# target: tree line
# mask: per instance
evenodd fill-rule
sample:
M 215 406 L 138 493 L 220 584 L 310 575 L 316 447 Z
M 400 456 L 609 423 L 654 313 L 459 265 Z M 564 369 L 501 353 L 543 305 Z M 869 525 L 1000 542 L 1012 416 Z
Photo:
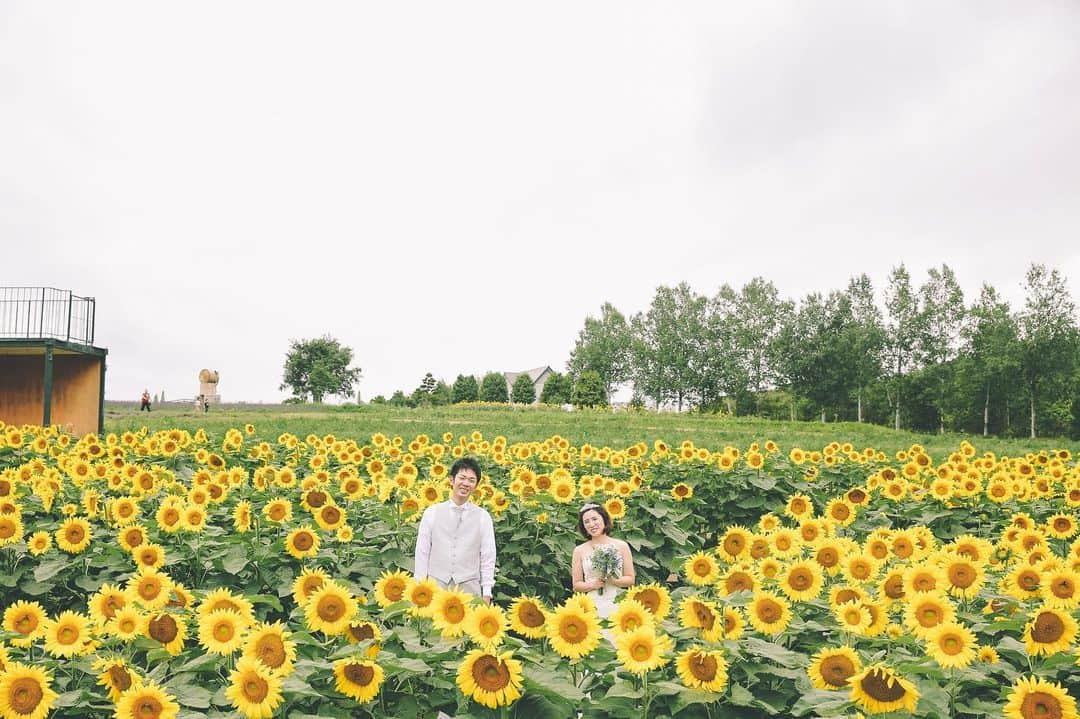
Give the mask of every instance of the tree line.
M 572 382 L 590 372 L 599 376 L 605 397 L 627 382 L 633 386 L 633 404 L 791 419 L 865 421 L 928 432 L 959 431 L 984 434 L 1080 436 L 1080 363 L 1076 308 L 1061 272 L 1037 263 L 1030 266 L 1024 279 L 1025 303 L 1014 310 L 994 287 L 984 282 L 977 297 L 968 305 L 951 267 L 932 268 L 917 288 L 903 263 L 889 272 L 880 307 L 868 275 L 854 276 L 844 289 L 809 294 L 797 302 L 783 297 L 772 282 L 757 276 L 738 290 L 725 284 L 711 297 L 697 294 L 686 284 L 658 287 L 648 309 L 628 317 L 607 302 L 597 317 L 587 317 L 566 366 Z

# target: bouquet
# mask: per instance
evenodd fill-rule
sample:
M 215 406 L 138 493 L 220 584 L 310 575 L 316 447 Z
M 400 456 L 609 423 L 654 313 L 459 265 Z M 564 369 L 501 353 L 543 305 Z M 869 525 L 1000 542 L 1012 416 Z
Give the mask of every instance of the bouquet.
M 623 562 L 621 554 L 615 546 L 608 544 L 599 546 L 594 549 L 590 559 L 592 570 L 596 577 L 606 583 L 609 578 L 613 579 L 622 576 L 622 568 Z M 598 595 L 603 595 L 604 585 L 598 589 Z

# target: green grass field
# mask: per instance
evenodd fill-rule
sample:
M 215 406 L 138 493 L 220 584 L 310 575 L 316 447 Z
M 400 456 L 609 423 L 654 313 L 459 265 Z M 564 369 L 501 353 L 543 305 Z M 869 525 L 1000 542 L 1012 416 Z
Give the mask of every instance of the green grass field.
M 502 434 L 510 442 L 540 440 L 557 434 L 574 443 L 622 448 L 642 440 L 650 444 L 658 438 L 674 446 L 686 439 L 714 450 L 729 445 L 744 448 L 753 441 L 774 440 L 786 451 L 794 446 L 816 450 L 832 441 L 849 442 L 859 448 L 870 446 L 891 453 L 919 442 L 937 459 L 950 453 L 966 438 L 982 452 L 988 450 L 1000 455 L 1017 456 L 1033 450 L 1066 448 L 1077 454 L 1080 442 L 1059 438 L 1003 439 L 954 434 L 934 435 L 916 434 L 875 425 L 849 423 L 782 422 L 752 418 L 692 414 L 642 412 L 578 411 L 527 407 L 458 406 L 412 409 L 370 405 L 348 407 L 305 405 L 223 405 L 205 414 L 188 405 L 159 405 L 150 413 L 139 413 L 137 404 L 108 402 L 106 406 L 105 431 L 117 432 L 145 427 L 156 430 L 178 427 L 190 430 L 200 427 L 218 435 L 228 428 L 254 424 L 260 437 L 275 438 L 284 431 L 303 437 L 310 433 L 367 440 L 376 431 L 409 439 L 422 432 L 436 438 L 448 430 L 458 435 L 479 430 L 489 439 Z

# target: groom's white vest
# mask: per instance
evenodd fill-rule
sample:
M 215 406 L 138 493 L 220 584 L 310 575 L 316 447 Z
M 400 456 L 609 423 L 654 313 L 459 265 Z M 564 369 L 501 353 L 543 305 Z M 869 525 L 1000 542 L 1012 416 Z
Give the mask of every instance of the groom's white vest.
M 416 573 L 417 577 L 430 576 L 444 583 L 464 584 L 471 581 L 477 581 L 489 592 L 494 578 L 494 554 L 492 521 L 487 511 L 470 502 L 458 507 L 453 502 L 447 501 L 427 508 L 419 529 Z M 425 567 L 422 548 L 418 544 L 425 539 L 425 534 L 430 536 L 430 547 Z M 483 571 L 482 563 L 490 566 L 487 572 Z M 491 546 L 485 547 L 485 537 Z

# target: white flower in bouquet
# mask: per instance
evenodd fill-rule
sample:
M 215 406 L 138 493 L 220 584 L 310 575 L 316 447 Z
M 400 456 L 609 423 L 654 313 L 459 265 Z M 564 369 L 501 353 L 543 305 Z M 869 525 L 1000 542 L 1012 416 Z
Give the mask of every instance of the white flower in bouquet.
M 622 576 L 623 561 L 620 551 L 613 545 L 608 544 L 599 546 L 594 549 L 590 559 L 593 573 L 600 579 L 605 582 L 609 579 L 617 578 Z M 602 585 L 597 592 L 602 595 L 604 590 Z

